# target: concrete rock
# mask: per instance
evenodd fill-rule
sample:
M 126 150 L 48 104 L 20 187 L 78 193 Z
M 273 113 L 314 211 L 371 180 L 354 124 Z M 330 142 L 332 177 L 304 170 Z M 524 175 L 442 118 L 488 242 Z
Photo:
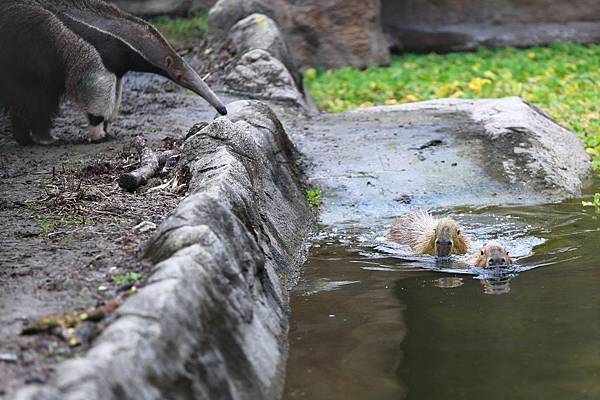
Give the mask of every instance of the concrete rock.
M 291 22 L 289 26 L 283 26 L 284 31 L 288 32 L 295 55 L 304 66 L 319 66 L 329 68 L 337 68 L 345 66 L 352 66 L 360 68 L 371 66 L 380 66 L 389 64 L 389 48 L 381 28 L 381 9 L 380 0 L 311 0 L 296 3 L 290 10 Z
M 404 105 L 403 109 L 407 111 L 417 111 L 435 106 L 441 113 L 445 109 L 458 113 L 465 112 L 471 120 L 483 126 L 482 131 L 472 131 L 461 138 L 478 143 L 485 149 L 479 156 L 491 176 L 503 175 L 504 181 L 519 188 L 525 192 L 547 195 L 549 198 L 557 196 L 567 197 L 580 195 L 583 181 L 591 171 L 590 159 L 581 143 L 574 134 L 558 124 L 550 117 L 537 108 L 516 97 L 500 99 L 472 100 L 459 100 L 449 99 Z
M 463 102 L 456 108 L 464 109 L 471 114 L 473 120 L 482 123 L 484 127 L 483 141 L 492 143 L 495 154 L 491 150 L 484 155 L 488 164 L 501 161 L 506 176 L 511 183 L 521 184 L 530 191 L 546 193 L 551 197 L 558 195 L 567 197 L 580 195 L 583 183 L 591 171 L 590 159 L 581 143 L 574 134 L 558 124 L 549 116 L 534 106 L 517 97 L 498 100 L 486 100 Z
M 279 18 L 281 16 L 274 13 L 279 9 L 273 5 L 281 6 L 285 5 L 284 0 L 220 0 L 209 10 L 208 19 L 209 30 L 212 35 L 221 37 L 225 37 L 233 26 L 239 21 L 255 13 L 262 14 L 275 20 L 280 23 Z
M 115 320 L 106 328 L 85 357 L 63 363 L 48 385 L 23 388 L 15 397 L 19 399 L 190 399 L 273 399 L 281 397 L 287 348 L 288 289 L 296 280 L 306 252 L 304 241 L 311 226 L 312 217 L 305 198 L 301 175 L 294 162 L 296 153 L 277 117 L 265 104 L 254 101 L 240 101 L 228 105 L 229 118 L 221 117 L 185 141 L 183 159 L 188 160 L 192 176 L 189 195 L 160 227 L 155 237 L 148 245 L 146 254 L 156 265 L 147 285 L 117 310 Z
M 591 164 L 581 142 L 570 132 L 530 105 L 518 98 L 483 100 L 464 100 L 446 99 L 392 106 L 377 107 L 340 114 L 324 114 L 304 120 L 292 117 L 285 122 L 300 150 L 306 157 L 307 174 L 313 185 L 322 189 L 324 207 L 320 217 L 322 223 L 342 229 L 345 223 L 373 228 L 373 223 L 403 214 L 416 204 L 423 208 L 437 208 L 469 205 L 478 206 L 513 204 L 535 204 L 555 202 L 579 195 L 591 171 Z
M 302 94 L 298 89 L 292 76 L 283 63 L 264 50 L 256 49 L 243 54 L 234 64 L 224 76 L 223 81 L 230 92 L 243 94 L 252 98 L 290 102 L 305 107 L 304 99 Z
M 380 0 L 361 1 L 357 0 L 314 0 L 289 2 L 284 0 L 219 0 L 209 13 L 209 25 L 210 31 L 220 36 L 225 34 L 237 21 L 254 13 L 264 14 L 274 19 L 286 35 L 298 64 L 303 67 L 310 66 L 336 67 L 347 66 L 365 67 L 375 65 L 386 65 L 389 61 L 388 46 L 381 29 L 380 14 Z
M 548 44 L 563 41 L 569 41 L 583 43 L 600 43 L 600 4 L 594 0 L 583 0 L 575 2 L 566 2 L 558 0 L 423 0 L 396 1 L 392 0 L 382 0 L 382 19 L 383 29 L 394 51 L 450 51 L 473 50 L 480 46 L 496 47 L 509 46 L 519 47 Z
M 297 87 L 302 88 L 302 82 L 301 75 L 295 63 L 288 45 L 285 38 L 274 21 L 270 18 L 262 14 L 252 14 L 236 23 L 231 29 L 228 36 L 236 54 L 243 54 L 256 49 L 264 50 L 285 65 L 288 70 L 293 77 Z

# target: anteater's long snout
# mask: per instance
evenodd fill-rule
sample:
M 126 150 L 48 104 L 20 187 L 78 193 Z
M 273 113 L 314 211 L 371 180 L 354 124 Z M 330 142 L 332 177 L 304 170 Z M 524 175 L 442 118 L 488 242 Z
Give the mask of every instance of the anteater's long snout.
M 175 82 L 201 96 L 211 105 L 216 109 L 219 114 L 223 115 L 227 115 L 227 109 L 223 103 L 209 87 L 191 67 L 187 64 L 185 71 L 180 75 L 172 78 Z

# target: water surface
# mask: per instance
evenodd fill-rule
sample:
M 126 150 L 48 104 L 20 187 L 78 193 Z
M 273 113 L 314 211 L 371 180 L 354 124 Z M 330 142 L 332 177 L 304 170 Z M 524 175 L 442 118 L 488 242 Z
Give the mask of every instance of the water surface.
M 475 238 L 476 246 L 493 237 L 507 244 L 518 265 L 511 273 L 482 273 L 463 269 L 465 258 L 458 257 L 441 264 L 431 257 L 414 257 L 381 241 L 392 220 L 376 221 L 370 229 L 324 227 L 317 238 L 301 284 L 293 294 L 287 383 L 284 398 L 331 399 L 596 399 L 600 397 L 600 222 L 593 209 L 583 209 L 579 199 L 555 205 L 516 207 L 457 208 L 435 211 L 440 214 L 456 217 Z

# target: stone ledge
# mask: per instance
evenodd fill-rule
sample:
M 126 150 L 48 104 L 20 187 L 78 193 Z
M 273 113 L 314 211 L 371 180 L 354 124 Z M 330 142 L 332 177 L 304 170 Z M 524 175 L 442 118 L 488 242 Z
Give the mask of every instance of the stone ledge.
M 547 23 L 539 22 L 517 23 L 504 23 L 499 25 L 471 24 L 442 25 L 436 24 L 429 26 L 423 24 L 416 26 L 405 25 L 398 27 L 393 24 L 384 25 L 387 31 L 391 49 L 396 53 L 409 52 L 428 52 L 435 51 L 440 52 L 471 51 L 476 50 L 480 47 L 499 48 L 510 46 L 520 48 L 539 46 L 547 46 L 554 43 L 569 42 L 584 44 L 591 44 L 600 42 L 600 22 L 574 21 L 561 23 Z
M 467 141 L 475 139 L 481 141 L 485 150 L 481 156 L 483 165 L 494 170 L 489 175 L 503 175 L 503 179 L 508 183 L 522 187 L 524 191 L 543 194 L 556 199 L 580 195 L 583 184 L 590 174 L 591 170 L 590 159 L 581 143 L 574 134 L 557 123 L 549 116 L 536 107 L 515 96 L 509 98 L 473 100 L 448 99 L 434 100 L 389 107 L 375 107 L 354 113 L 369 113 L 376 112 L 391 113 L 399 111 L 410 112 L 419 112 L 428 111 L 446 115 L 463 113 L 474 123 L 481 124 L 483 129 L 466 133 L 456 134 Z
M 288 309 L 287 288 L 294 284 L 306 255 L 305 239 L 314 221 L 305 197 L 302 177 L 295 163 L 295 150 L 274 113 L 265 104 L 254 101 L 240 101 L 228 105 L 229 118 L 221 117 L 187 140 L 184 146 L 184 157 L 190 164 L 192 175 L 190 194 L 161 226 L 147 248 L 146 255 L 156 263 L 147 285 L 125 303 L 85 357 L 69 361 L 60 367 L 47 385 L 25 387 L 15 395 L 14 399 L 189 399 L 278 399 L 282 393 L 287 349 Z

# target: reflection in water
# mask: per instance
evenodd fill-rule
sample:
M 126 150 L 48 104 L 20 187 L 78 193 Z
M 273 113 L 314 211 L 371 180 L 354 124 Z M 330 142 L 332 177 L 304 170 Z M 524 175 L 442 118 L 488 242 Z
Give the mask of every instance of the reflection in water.
M 503 277 L 494 279 L 483 279 L 480 281 L 482 285 L 485 294 L 495 295 L 506 294 L 510 292 L 510 281 L 514 277 L 510 276 Z
M 309 286 L 308 292 L 302 291 L 292 297 L 293 323 L 289 337 L 291 347 L 286 394 L 287 398 L 322 399 L 392 399 L 404 393 L 403 385 L 395 376 L 401 357 L 400 345 L 407 330 L 402 317 L 403 307 L 394 294 L 394 282 L 401 277 L 367 273 L 351 264 L 361 257 L 343 247 L 331 245 L 324 249 L 314 252 L 305 269 L 305 280 L 322 282 L 320 275 L 328 276 L 329 282 L 355 282 L 332 290 L 329 285 Z M 319 286 L 325 290 L 315 292 Z
M 445 277 L 443 278 L 439 278 L 435 280 L 434 281 L 434 285 L 441 288 L 454 288 L 462 286 L 464 283 L 463 278 L 455 277 Z
M 446 210 L 474 233 L 477 245 L 495 237 L 507 244 L 518 264 L 515 268 L 499 270 L 478 270 L 466 268 L 466 258 L 454 257 L 439 264 L 433 257 L 413 257 L 376 239 L 386 232 L 386 220 L 372 231 L 336 232 L 327 231 L 313 250 L 304 276 L 305 284 L 293 295 L 288 374 L 284 399 L 428 399 L 600 399 L 600 235 L 600 222 L 576 200 L 559 205 L 511 208 L 494 207 Z

